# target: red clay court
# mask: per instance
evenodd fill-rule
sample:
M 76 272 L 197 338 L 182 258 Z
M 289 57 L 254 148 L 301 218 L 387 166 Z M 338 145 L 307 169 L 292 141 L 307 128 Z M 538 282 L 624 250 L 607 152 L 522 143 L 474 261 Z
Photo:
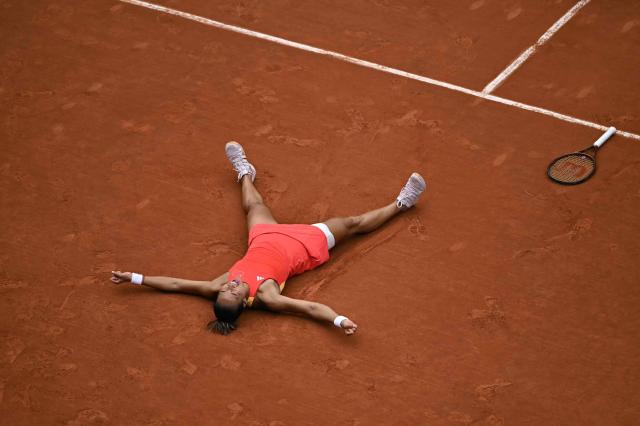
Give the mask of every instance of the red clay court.
M 636 425 L 640 416 L 640 219 L 640 89 L 640 2 L 622 0 L 300 1 L 158 0 L 154 3 L 110 0 L 1 0 L 0 5 L 0 180 L 2 236 L 0 242 L 0 418 L 5 425 L 71 425 Z M 330 263 L 287 282 L 286 295 L 324 302 L 360 325 L 355 337 L 304 318 L 256 311 L 243 314 L 237 332 L 225 337 L 204 330 L 213 313 L 209 300 L 110 283 L 111 269 L 196 279 L 216 278 L 245 252 L 247 235 L 237 182 L 223 151 L 227 140 L 241 141 L 258 170 L 257 187 L 282 223 L 314 223 L 332 216 L 355 214 L 391 201 L 412 170 L 422 173 L 429 186 L 418 205 L 380 230 L 335 248 Z M 571 187 L 554 184 L 544 174 L 553 157 L 591 145 L 609 125 L 620 129 L 598 154 L 598 172 L 587 183 Z

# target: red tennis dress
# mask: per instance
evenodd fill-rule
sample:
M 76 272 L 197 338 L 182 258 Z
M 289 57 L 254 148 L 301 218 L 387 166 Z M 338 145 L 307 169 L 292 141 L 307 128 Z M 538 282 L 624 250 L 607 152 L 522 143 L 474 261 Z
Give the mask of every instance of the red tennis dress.
M 326 262 L 329 258 L 329 250 L 326 236 L 318 227 L 310 225 L 290 224 L 259 224 L 253 226 L 249 232 L 248 249 L 244 257 L 235 263 L 229 270 L 229 281 L 236 279 L 249 285 L 249 305 L 253 300 L 259 287 L 265 280 L 274 279 L 282 289 L 286 280 L 290 277 L 312 269 Z

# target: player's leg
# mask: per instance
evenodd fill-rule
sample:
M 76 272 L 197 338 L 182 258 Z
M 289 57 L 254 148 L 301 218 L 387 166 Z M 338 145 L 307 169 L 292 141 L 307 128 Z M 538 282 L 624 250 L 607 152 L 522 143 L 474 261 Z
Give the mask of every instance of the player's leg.
M 399 213 L 406 210 L 414 205 L 421 194 L 426 188 L 426 184 L 423 178 L 417 173 L 413 173 L 410 177 L 398 196 L 395 201 L 383 207 L 355 216 L 336 218 L 330 219 L 324 222 L 335 239 L 335 244 L 353 235 L 358 234 L 367 233 L 375 230 Z
M 381 226 L 401 211 L 397 206 L 395 202 L 386 206 L 355 216 L 331 218 L 323 223 L 328 227 L 335 240 L 336 244 L 355 234 L 367 233 L 373 231 Z
M 248 228 L 250 229 L 253 225 L 262 223 L 271 224 L 277 223 L 273 217 L 268 207 L 264 204 L 263 199 L 253 183 L 256 176 L 256 169 L 248 160 L 242 146 L 238 143 L 233 141 L 226 144 L 225 151 L 228 158 L 238 175 L 238 180 L 242 186 L 242 201 L 243 207 L 247 215 Z
M 252 181 L 248 175 L 246 175 L 241 178 L 242 190 L 242 201 L 243 207 L 247 215 L 247 223 L 248 229 L 257 224 L 275 224 L 277 223 L 270 210 L 264 203 L 261 195 L 255 187 Z

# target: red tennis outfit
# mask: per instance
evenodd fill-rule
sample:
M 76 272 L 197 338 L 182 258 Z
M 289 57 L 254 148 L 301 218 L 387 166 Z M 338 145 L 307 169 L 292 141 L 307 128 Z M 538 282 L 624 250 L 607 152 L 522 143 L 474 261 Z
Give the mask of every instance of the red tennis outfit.
M 315 226 L 295 224 L 257 224 L 252 227 L 249 233 L 248 244 L 248 249 L 244 257 L 235 263 L 229 270 L 229 281 L 237 279 L 248 284 L 249 288 L 249 303 L 253 301 L 259 287 L 265 280 L 274 279 L 282 289 L 286 280 L 290 277 L 315 268 L 329 260 L 329 252 L 327 238 L 321 229 Z

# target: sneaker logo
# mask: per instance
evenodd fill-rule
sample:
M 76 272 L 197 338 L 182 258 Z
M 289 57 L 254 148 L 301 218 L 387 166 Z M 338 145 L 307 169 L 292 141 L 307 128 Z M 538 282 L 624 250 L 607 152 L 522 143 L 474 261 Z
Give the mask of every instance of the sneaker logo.
M 265 278 L 259 275 L 256 276 L 257 281 L 261 281 L 265 280 Z

